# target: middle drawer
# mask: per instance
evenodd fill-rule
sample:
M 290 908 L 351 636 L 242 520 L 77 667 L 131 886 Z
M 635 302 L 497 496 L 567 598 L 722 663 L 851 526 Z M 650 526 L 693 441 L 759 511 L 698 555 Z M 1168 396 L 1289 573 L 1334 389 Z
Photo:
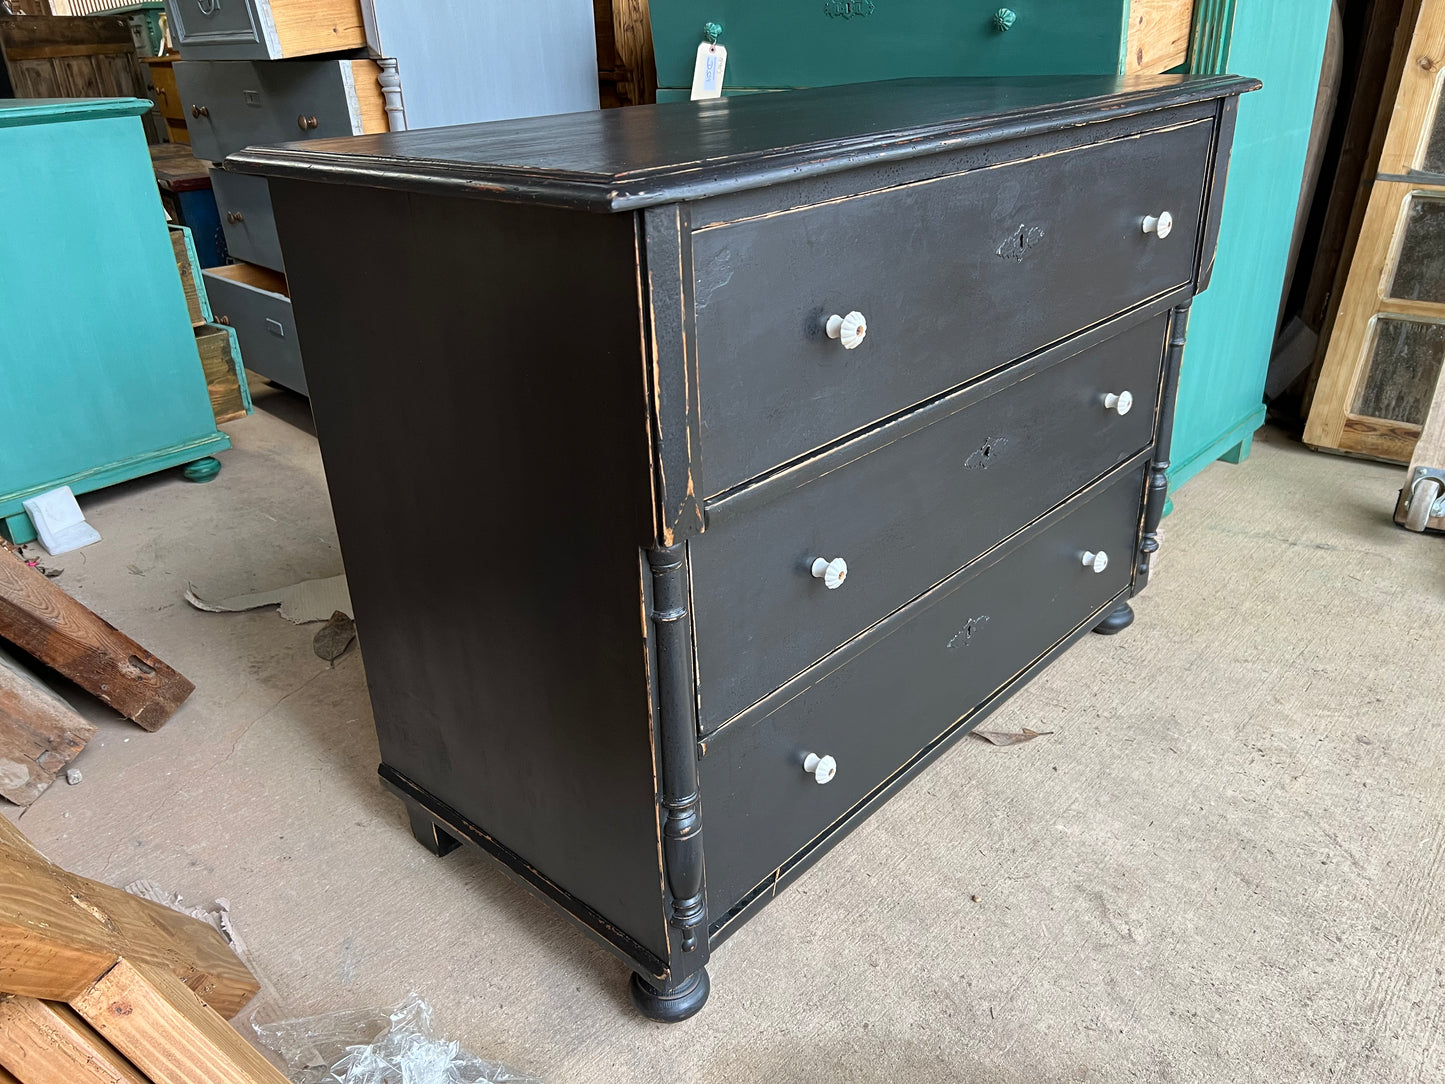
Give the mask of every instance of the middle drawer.
M 714 729 L 870 625 L 900 607 L 1150 443 L 1153 434 L 1168 316 L 1131 316 L 1132 325 L 1096 345 L 1068 344 L 930 405 L 876 432 L 707 507 L 707 529 L 689 545 L 702 732 Z M 847 574 L 831 589 L 835 575 L 815 578 L 813 567 L 818 558 L 844 561 Z M 1128 396 L 1106 407 L 1108 395 Z
M 388 125 L 376 62 L 368 59 L 290 60 L 284 63 L 254 63 L 242 60 L 208 61 L 177 61 L 173 69 L 196 158 L 218 162 L 246 146 L 388 131 Z
M 284 262 L 271 204 L 268 183 L 265 178 L 235 173 L 213 168 L 210 172 L 213 193 L 229 253 L 233 258 L 284 273 Z

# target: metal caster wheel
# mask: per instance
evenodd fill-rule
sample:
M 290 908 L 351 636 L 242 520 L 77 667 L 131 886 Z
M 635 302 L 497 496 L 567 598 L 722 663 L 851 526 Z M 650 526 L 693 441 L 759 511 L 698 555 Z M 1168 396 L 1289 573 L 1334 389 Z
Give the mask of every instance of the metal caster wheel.
M 1404 526 L 1409 530 L 1422 533 L 1432 515 L 1432 509 L 1442 494 L 1442 484 L 1439 479 L 1426 477 L 1413 486 L 1407 507 L 1407 514 Z

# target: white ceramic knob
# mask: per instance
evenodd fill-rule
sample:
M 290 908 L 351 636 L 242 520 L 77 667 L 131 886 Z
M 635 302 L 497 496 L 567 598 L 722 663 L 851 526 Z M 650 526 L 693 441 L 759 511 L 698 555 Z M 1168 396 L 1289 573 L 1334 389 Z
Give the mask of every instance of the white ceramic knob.
M 812 775 L 817 783 L 821 785 L 826 784 L 832 780 L 836 773 L 836 761 L 831 755 L 820 756 L 809 752 L 805 757 L 803 764 L 804 771 Z
M 1147 234 L 1153 233 L 1161 240 L 1168 237 L 1172 229 L 1173 223 L 1172 214 L 1166 210 L 1156 216 L 1152 215 L 1145 216 L 1142 221 L 1142 231 Z
M 846 561 L 841 557 L 830 560 L 822 557 L 814 558 L 811 567 L 811 573 L 813 577 L 822 579 L 827 589 L 833 590 L 842 585 L 846 578 L 848 571 Z
M 1121 416 L 1129 413 L 1133 404 L 1133 397 L 1130 391 L 1126 390 L 1116 394 L 1111 392 L 1104 396 L 1104 405 L 1106 409 L 1115 411 Z
M 1106 552 L 1102 551 L 1095 552 L 1087 550 L 1082 556 L 1082 563 L 1084 567 L 1090 568 L 1096 573 L 1103 573 L 1109 565 L 1109 558 Z
M 826 334 L 833 339 L 839 339 L 845 349 L 854 349 L 863 341 L 867 333 L 866 318 L 857 310 L 849 312 L 846 316 L 831 315 L 826 322 Z

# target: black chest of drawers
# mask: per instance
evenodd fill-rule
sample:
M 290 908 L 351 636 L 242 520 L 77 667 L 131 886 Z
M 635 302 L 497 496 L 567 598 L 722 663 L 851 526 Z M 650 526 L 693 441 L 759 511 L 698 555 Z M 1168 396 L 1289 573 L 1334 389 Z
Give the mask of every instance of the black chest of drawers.
M 1128 598 L 1147 583 L 1165 496 L 1169 431 L 1189 300 L 1209 278 L 1238 95 L 1258 84 L 1233 77 L 1075 78 L 905 81 L 336 140 L 241 152 L 227 168 L 269 176 L 329 484 L 362 639 L 387 785 L 405 801 L 416 836 L 438 853 L 472 842 L 598 938 L 634 970 L 633 1001 L 657 1019 L 682 1019 L 704 1003 L 708 952 L 853 826 L 1079 636 L 1129 624 Z M 382 518 L 446 554 L 435 574 L 409 567 Z

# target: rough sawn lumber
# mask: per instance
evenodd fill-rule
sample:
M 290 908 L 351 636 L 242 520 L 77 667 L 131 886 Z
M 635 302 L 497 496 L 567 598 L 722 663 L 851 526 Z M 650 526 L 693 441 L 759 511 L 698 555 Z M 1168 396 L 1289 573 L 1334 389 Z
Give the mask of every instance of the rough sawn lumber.
M 195 688 L 192 682 L 56 586 L 54 582 L 0 547 L 0 636 L 74 682 L 151 732 L 163 725 Z

